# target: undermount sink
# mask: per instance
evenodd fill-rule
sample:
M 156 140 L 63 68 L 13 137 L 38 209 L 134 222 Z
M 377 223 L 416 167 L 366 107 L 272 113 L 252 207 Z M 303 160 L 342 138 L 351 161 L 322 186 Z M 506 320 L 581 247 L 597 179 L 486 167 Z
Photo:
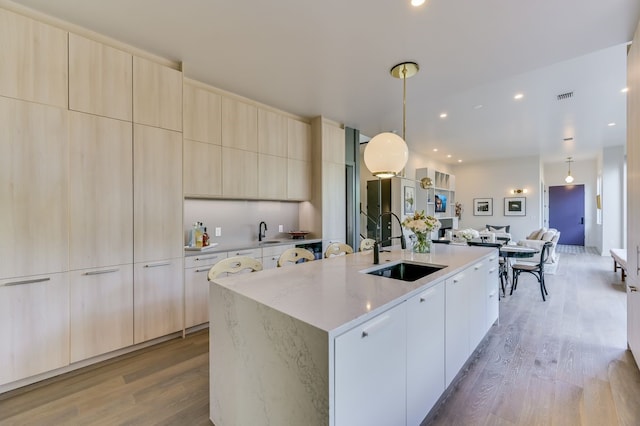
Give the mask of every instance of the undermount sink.
M 403 262 L 395 264 L 381 267 L 374 270 L 368 271 L 365 273 L 384 277 L 407 281 L 414 281 L 436 272 L 446 267 L 445 265 L 427 264 Z
M 278 244 L 279 244 L 282 242 L 278 240 L 270 240 L 268 241 L 262 241 L 258 243 L 261 245 Z

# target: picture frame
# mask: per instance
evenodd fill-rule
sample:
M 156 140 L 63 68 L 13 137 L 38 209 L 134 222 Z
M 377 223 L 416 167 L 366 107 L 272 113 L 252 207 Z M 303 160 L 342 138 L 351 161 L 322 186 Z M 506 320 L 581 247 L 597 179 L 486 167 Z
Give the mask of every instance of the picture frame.
M 473 198 L 473 216 L 493 216 L 493 198 Z
M 526 216 L 526 197 L 504 197 L 504 216 Z
M 415 194 L 415 188 L 411 186 L 404 186 L 404 198 L 403 202 L 404 208 L 404 214 L 407 215 L 415 213 L 415 205 L 416 201 Z

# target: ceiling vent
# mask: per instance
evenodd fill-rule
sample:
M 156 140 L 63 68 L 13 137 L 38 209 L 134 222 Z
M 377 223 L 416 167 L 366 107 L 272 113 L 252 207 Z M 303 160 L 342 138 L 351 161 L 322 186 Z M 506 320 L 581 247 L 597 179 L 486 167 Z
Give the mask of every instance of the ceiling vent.
M 573 91 L 569 92 L 568 92 L 557 95 L 557 100 L 560 101 L 572 98 L 574 93 Z

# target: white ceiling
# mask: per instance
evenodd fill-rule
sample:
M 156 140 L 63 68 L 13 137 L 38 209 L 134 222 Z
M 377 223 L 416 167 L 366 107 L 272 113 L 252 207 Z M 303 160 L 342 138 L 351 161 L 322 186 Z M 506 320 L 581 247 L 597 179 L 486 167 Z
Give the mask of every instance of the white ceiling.
M 407 81 L 407 140 L 412 149 L 444 162 L 462 160 L 466 162 L 493 158 L 540 154 L 545 161 L 562 161 L 563 157 L 592 158 L 604 146 L 622 145 L 626 136 L 626 96 L 619 91 L 626 85 L 626 43 L 632 39 L 640 14 L 640 0 L 430 0 L 419 8 L 410 7 L 409 0 L 281 0 L 259 1 L 217 0 L 17 0 L 18 3 L 181 63 L 186 76 L 296 114 L 311 117 L 321 115 L 361 130 L 366 135 L 402 128 L 402 82 L 388 75 L 392 65 L 409 60 L 419 63 L 421 72 Z M 574 90 L 574 98 L 558 102 L 555 95 Z M 516 91 L 525 94 L 521 101 L 513 101 Z M 440 112 L 448 112 L 447 119 L 439 119 Z M 564 137 L 574 137 L 572 142 L 563 142 Z

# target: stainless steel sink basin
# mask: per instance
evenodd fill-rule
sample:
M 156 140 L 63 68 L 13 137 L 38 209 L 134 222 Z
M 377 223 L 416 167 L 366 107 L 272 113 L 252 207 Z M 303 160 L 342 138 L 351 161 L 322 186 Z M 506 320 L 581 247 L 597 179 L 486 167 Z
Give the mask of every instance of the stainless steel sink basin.
M 446 267 L 445 265 L 428 264 L 418 263 L 402 262 L 381 267 L 374 270 L 368 271 L 366 273 L 383 277 L 391 278 L 406 281 L 414 281 L 436 272 Z
M 278 240 L 270 240 L 268 241 L 263 241 L 258 244 L 261 245 L 266 245 L 275 244 L 279 244 L 282 242 Z

